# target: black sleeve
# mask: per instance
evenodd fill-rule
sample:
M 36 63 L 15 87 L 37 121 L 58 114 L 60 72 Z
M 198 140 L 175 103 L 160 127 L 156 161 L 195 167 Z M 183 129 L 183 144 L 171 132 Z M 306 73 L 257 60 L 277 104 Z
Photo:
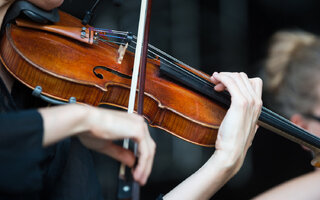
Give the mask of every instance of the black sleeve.
M 26 111 L 5 113 L 0 113 L 0 178 L 0 192 L 11 193 L 31 192 L 40 190 L 42 186 L 42 174 L 41 163 L 45 158 L 45 150 L 42 146 L 43 130 L 43 121 L 41 115 L 35 110 L 30 110 Z

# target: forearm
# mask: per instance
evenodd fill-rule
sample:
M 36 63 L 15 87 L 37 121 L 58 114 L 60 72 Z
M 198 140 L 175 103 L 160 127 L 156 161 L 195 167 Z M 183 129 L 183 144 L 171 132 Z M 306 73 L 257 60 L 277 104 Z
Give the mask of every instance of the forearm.
M 319 181 L 320 179 L 320 171 L 316 170 L 317 171 L 311 172 L 306 174 L 286 182 L 267 191 L 254 198 L 254 200 L 263 200 L 284 199 L 296 200 L 313 199 L 320 199 Z
M 195 199 L 199 200 L 211 198 L 237 171 L 237 166 L 234 164 L 235 162 L 216 154 L 214 154 L 199 170 L 189 177 L 167 194 L 164 197 L 165 200 L 174 199 L 180 199 L 191 200 Z
M 82 132 L 89 131 L 89 126 L 87 122 L 89 110 L 88 107 L 74 104 L 74 105 L 57 106 L 55 107 L 39 109 L 39 111 L 43 119 L 43 125 L 44 129 L 43 138 L 43 146 L 47 146 L 51 144 L 55 143 L 63 139 L 74 135 Z

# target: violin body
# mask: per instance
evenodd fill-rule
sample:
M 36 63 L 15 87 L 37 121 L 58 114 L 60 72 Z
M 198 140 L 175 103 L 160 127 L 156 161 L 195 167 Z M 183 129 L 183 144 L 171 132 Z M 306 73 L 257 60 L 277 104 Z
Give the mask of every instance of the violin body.
M 87 44 L 61 35 L 33 29 L 20 27 L 14 24 L 8 25 L 4 35 L 1 40 L 1 60 L 6 69 L 18 80 L 33 90 L 37 86 L 42 86 L 42 94 L 55 99 L 67 102 L 70 97 L 75 97 L 78 103 L 89 104 L 95 106 L 106 104 L 126 109 L 128 105 L 134 57 L 133 53 L 127 51 L 120 65 L 117 61 L 119 45 L 102 43 L 96 44 Z M 185 140 L 199 145 L 211 147 L 215 144 L 218 129 L 226 113 L 226 108 L 222 107 L 211 99 L 167 78 L 159 72 L 160 60 L 156 59 L 147 59 L 143 115 L 152 127 L 157 127 Z M 78 27 L 82 27 L 81 21 L 63 12 L 60 12 L 60 21 L 55 25 Z M 210 77 L 189 67 L 181 66 L 185 69 L 197 74 L 205 79 Z

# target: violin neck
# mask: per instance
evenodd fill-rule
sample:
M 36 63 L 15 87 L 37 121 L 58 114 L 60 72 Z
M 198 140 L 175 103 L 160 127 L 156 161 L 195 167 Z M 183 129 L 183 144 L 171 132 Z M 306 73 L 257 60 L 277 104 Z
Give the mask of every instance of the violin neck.
M 260 115 L 258 124 L 263 127 L 276 133 L 292 141 L 305 146 L 315 151 L 319 151 L 320 147 L 320 139 L 316 136 L 297 126 L 288 120 L 281 116 L 264 107 L 263 107 Z
M 229 93 L 225 92 L 216 92 L 214 89 L 214 84 L 209 81 L 209 77 L 201 77 L 196 74 L 192 71 L 181 67 L 173 66 L 169 63 L 162 60 L 160 62 L 160 73 L 208 97 L 213 99 L 223 107 L 228 108 L 231 103 L 231 99 Z M 313 150 L 318 151 L 320 150 L 320 139 L 301 128 L 295 125 L 288 120 L 281 116 L 264 107 L 263 107 L 260 115 L 258 124 L 263 127 L 281 135 L 292 141 L 308 147 Z

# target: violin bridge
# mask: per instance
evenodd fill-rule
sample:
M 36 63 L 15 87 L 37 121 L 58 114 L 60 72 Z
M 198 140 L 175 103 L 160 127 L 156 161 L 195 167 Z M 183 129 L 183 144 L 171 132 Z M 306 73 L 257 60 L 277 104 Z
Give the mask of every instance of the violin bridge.
M 121 64 L 126 51 L 128 47 L 128 43 L 127 43 L 124 45 L 122 44 L 119 46 L 118 53 L 117 63 L 120 64 Z

